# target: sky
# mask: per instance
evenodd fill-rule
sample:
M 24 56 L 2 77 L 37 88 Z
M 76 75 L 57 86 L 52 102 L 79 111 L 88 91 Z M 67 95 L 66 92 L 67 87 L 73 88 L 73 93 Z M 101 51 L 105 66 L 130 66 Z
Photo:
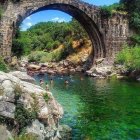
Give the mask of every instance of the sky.
M 45 11 L 38 12 L 34 14 L 31 15 L 25 19 L 22 23 L 20 27 L 22 31 L 25 31 L 32 26 L 40 22 L 45 22 L 49 21 L 58 22 L 69 22 L 72 18 L 71 16 L 63 12 L 56 10 L 43 10 Z M 85 2 L 95 5 L 100 6 L 107 5 L 111 5 L 111 4 L 119 2 L 119 0 L 82 0 Z

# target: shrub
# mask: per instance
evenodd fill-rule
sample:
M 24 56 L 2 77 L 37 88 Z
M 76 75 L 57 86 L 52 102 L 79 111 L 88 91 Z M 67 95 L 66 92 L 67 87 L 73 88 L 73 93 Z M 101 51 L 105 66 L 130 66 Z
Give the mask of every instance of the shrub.
M 46 103 L 48 102 L 50 98 L 46 92 L 43 96 L 44 99 Z
M 6 71 L 8 71 L 8 67 L 4 61 L 2 57 L 0 57 L 0 71 L 8 72 Z
M 116 12 L 123 11 L 124 11 L 124 6 L 125 5 L 116 3 L 114 4 L 113 4 L 109 6 L 102 6 L 101 9 L 101 13 L 102 17 L 106 17 L 107 18 L 112 16 L 112 13 L 118 11 Z
M 121 52 L 116 56 L 116 63 L 122 64 L 126 66 L 126 68 L 128 68 L 130 70 L 140 69 L 140 46 L 131 47 L 125 46 Z
M 31 124 L 33 120 L 35 120 L 37 116 L 36 112 L 29 112 L 29 111 L 25 109 L 23 105 L 18 103 L 16 107 L 15 115 L 15 119 L 19 127 L 18 126 L 19 132 L 23 131 L 21 130 L 25 128 L 23 127 L 27 127 L 26 126 Z
M 29 62 L 40 62 L 43 56 L 46 56 L 47 53 L 43 51 L 36 51 L 34 52 L 33 52 L 28 56 Z
M 7 125 L 9 129 L 14 126 L 14 124 L 13 119 L 7 118 L 4 116 L 0 116 L 0 124 L 6 125 L 5 124 Z
M 140 45 L 140 35 L 139 34 L 135 34 L 129 38 L 131 39 L 133 45 Z
M 64 58 L 63 55 L 64 57 L 63 53 L 66 52 L 64 48 L 65 47 L 62 47 L 58 48 L 53 51 L 48 53 L 48 52 L 41 51 L 37 51 L 33 52 L 28 56 L 29 62 L 43 62 L 41 63 L 55 61 L 59 61 Z

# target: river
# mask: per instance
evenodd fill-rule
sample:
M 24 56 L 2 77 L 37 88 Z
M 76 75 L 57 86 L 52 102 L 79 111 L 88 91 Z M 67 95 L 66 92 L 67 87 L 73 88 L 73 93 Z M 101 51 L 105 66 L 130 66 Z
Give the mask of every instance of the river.
M 53 77 L 54 83 L 53 85 L 50 85 L 50 90 L 58 101 L 64 108 L 64 116 L 60 123 L 65 124 L 70 126 L 73 130 L 72 135 L 72 140 L 140 140 L 140 83 L 132 81 L 122 81 L 114 79 L 109 80 L 103 79 L 95 79 L 91 77 L 87 77 L 83 76 L 84 80 L 80 80 L 81 75 L 77 75 L 71 76 L 63 76 L 65 77 L 57 76 Z M 44 76 L 35 76 L 35 78 L 39 83 L 39 79 L 43 79 L 50 84 L 50 78 L 47 74 Z M 65 86 L 64 82 L 66 79 L 70 81 L 69 85 Z

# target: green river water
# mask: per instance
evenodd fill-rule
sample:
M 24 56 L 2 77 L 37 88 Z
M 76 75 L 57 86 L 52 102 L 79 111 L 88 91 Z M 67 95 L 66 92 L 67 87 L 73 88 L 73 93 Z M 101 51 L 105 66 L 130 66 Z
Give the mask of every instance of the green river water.
M 71 77 L 67 76 L 63 77 L 59 76 L 53 77 L 54 81 L 54 85 L 50 85 L 50 90 L 59 103 L 63 106 L 64 110 L 64 116 L 60 123 L 65 124 L 70 126 L 73 130 L 72 134 L 73 140 L 140 140 L 140 83 L 129 81 L 121 81 L 113 79 L 112 80 L 98 79 L 94 79 L 90 77 L 84 77 L 83 81 L 80 80 L 80 75 L 76 75 Z M 34 76 L 38 82 L 42 78 L 49 83 L 50 77 L 46 76 Z M 71 81 L 67 87 L 64 83 L 65 79 Z

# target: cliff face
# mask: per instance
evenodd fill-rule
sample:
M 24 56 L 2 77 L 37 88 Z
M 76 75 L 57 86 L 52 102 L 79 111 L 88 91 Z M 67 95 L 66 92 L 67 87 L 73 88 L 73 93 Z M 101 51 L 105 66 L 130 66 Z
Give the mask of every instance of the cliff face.
M 50 139 L 53 140 L 57 138 L 58 140 L 61 136 L 59 132 L 60 128 L 59 123 L 59 119 L 62 118 L 63 113 L 63 109 L 60 104 L 56 101 L 50 92 L 47 92 L 39 86 L 34 84 L 33 85 L 34 81 L 35 80 L 30 77 L 28 77 L 25 73 L 20 76 L 21 78 L 23 76 L 22 80 L 12 75 L 17 75 L 14 73 L 8 73 L 0 72 L 0 122 L 0 126 L 4 126 L 4 128 L 0 128 L 2 133 L 2 130 L 6 129 L 6 131 L 9 135 L 5 134 L 9 137 L 12 137 L 19 134 L 23 131 L 23 128 L 25 130 L 25 134 L 28 135 L 30 134 L 36 136 L 38 140 Z M 22 73 L 18 72 L 18 77 Z M 28 80 L 29 78 L 29 82 L 27 82 Z M 0 135 L 2 135 L 1 132 Z

